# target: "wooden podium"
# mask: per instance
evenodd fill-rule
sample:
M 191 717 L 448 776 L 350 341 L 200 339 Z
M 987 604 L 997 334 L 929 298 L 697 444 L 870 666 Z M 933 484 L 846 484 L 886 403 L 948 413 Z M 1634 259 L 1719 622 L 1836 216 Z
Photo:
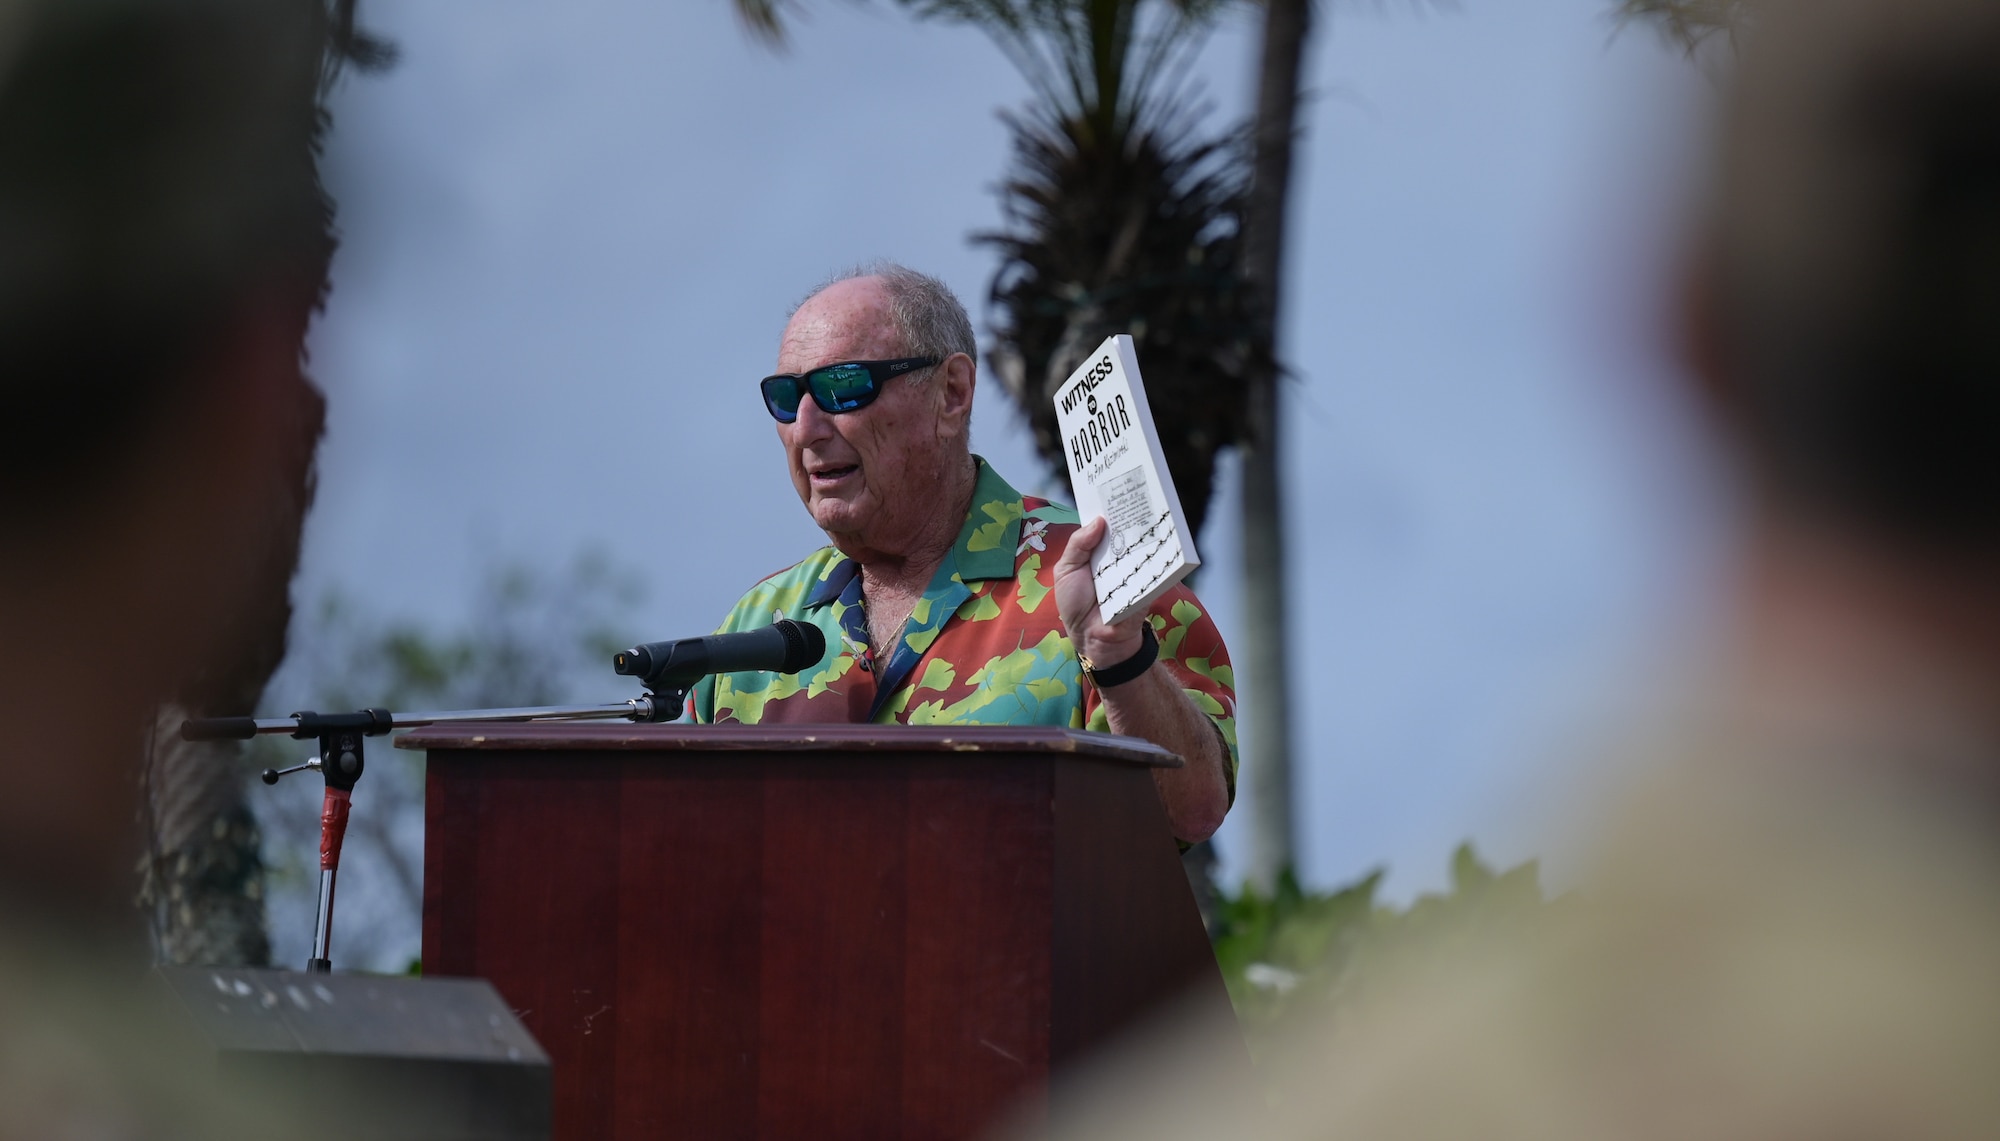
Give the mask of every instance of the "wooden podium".
M 429 750 L 423 948 L 425 973 L 490 979 L 553 1058 L 555 1138 L 955 1138 L 972 1136 L 1009 1111 L 1045 1112 L 1050 1077 L 1169 999 L 1225 1011 L 1228 1001 L 1156 794 L 1150 769 L 1179 759 L 1138 740 L 1050 728 L 487 724 L 429 727 L 403 737 L 401 747 Z

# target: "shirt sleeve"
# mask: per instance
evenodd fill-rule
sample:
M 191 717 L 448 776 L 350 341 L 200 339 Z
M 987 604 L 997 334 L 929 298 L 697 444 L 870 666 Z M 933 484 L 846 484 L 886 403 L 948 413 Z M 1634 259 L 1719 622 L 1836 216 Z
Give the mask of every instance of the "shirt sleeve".
M 1179 584 L 1155 601 L 1147 616 L 1159 643 L 1159 659 L 1175 677 L 1196 706 L 1211 719 L 1226 749 L 1225 775 L 1230 803 L 1233 807 L 1239 761 L 1235 717 L 1235 696 L 1233 670 L 1227 649 L 1217 628 L 1192 591 Z M 1096 686 L 1084 684 L 1085 726 L 1090 730 L 1109 731 L 1108 715 Z

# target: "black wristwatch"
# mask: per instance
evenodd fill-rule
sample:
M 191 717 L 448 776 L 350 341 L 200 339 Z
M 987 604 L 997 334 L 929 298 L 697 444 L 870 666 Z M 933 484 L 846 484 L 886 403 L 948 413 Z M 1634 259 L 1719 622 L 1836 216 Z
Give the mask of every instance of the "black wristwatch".
M 1127 661 L 1108 667 L 1098 667 L 1079 650 L 1079 659 L 1083 672 L 1101 690 L 1129 682 L 1144 674 L 1157 661 L 1159 644 L 1150 622 L 1142 623 L 1142 645 Z

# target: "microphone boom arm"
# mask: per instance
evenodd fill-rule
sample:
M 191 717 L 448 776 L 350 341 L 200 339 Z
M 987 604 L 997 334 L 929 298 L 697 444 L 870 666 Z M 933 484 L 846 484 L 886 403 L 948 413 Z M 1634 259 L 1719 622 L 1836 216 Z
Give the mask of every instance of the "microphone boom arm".
M 348 821 L 352 790 L 365 769 L 364 739 L 400 729 L 445 723 L 567 721 L 620 718 L 640 722 L 668 722 L 680 716 L 688 687 L 659 684 L 644 696 L 613 704 L 526 707 L 401 713 L 378 709 L 329 714 L 303 710 L 283 719 L 242 717 L 191 719 L 182 722 L 181 737 L 188 741 L 246 739 L 273 733 L 318 742 L 318 755 L 307 763 L 284 770 L 266 769 L 261 778 L 271 785 L 286 773 L 309 769 L 321 773 L 326 783 L 322 812 L 318 903 L 309 972 L 331 971 L 330 948 L 338 865 Z
M 318 756 L 293 768 L 264 770 L 262 780 L 274 785 L 283 775 L 309 769 L 320 773 L 326 782 L 321 834 L 320 888 L 310 972 L 329 972 L 332 917 L 339 858 L 348 820 L 351 794 L 365 767 L 364 739 L 400 729 L 459 722 L 549 722 L 618 719 L 647 723 L 669 722 L 679 718 L 691 688 L 703 677 L 713 673 L 752 670 L 797 673 L 821 659 L 827 642 L 819 628 L 794 620 L 781 620 L 762 630 L 643 644 L 613 655 L 614 671 L 623 676 L 638 676 L 648 692 L 640 697 L 609 704 L 544 706 L 395 713 L 378 707 L 346 713 L 297 712 L 285 718 L 224 717 L 185 720 L 179 730 L 184 741 L 244 740 L 275 733 L 318 742 Z
M 399 713 L 376 709 L 337 714 L 301 712 L 282 718 L 235 717 L 191 719 L 182 723 L 181 734 L 185 741 L 247 739 L 266 734 L 284 734 L 300 739 L 315 739 L 330 731 L 357 731 L 370 736 L 382 735 L 392 730 L 458 722 L 494 722 L 561 721 L 621 718 L 639 722 L 662 722 L 678 719 L 686 693 L 667 691 L 609 704 L 568 705 Z

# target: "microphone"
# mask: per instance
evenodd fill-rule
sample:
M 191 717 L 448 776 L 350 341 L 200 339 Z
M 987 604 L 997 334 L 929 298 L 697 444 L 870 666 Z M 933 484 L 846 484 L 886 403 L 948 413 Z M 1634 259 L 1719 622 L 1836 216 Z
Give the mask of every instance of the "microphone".
M 651 689 L 664 684 L 684 687 L 710 674 L 755 671 L 794 674 L 817 663 L 825 653 L 826 637 L 818 627 L 789 618 L 757 630 L 641 644 L 613 655 L 614 670 L 618 675 L 639 677 Z

